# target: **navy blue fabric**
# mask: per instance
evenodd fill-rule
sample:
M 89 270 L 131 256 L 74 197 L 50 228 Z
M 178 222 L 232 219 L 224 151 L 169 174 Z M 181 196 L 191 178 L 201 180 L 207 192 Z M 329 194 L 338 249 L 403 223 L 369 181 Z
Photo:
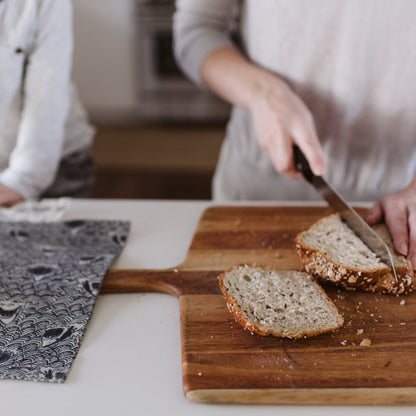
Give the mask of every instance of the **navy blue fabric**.
M 129 230 L 129 223 L 122 221 L 96 221 L 77 220 L 73 221 L 50 223 L 0 222 L 0 378 L 9 378 L 60 382 L 64 381 L 80 346 L 81 339 L 89 319 L 104 276 L 115 257 L 120 253 L 126 241 Z

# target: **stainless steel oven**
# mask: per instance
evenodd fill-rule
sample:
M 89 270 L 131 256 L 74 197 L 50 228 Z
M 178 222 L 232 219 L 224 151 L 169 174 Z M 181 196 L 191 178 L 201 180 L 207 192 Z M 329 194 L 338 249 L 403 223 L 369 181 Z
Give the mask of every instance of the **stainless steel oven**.
M 172 16 L 174 12 L 174 0 L 136 0 L 135 9 L 137 27 L 136 34 L 137 38 L 135 51 L 136 55 L 138 77 L 139 111 L 140 118 L 145 120 L 162 121 L 224 121 L 228 118 L 230 106 L 225 103 L 208 91 L 202 90 L 186 78 L 178 67 L 175 61 L 172 48 Z

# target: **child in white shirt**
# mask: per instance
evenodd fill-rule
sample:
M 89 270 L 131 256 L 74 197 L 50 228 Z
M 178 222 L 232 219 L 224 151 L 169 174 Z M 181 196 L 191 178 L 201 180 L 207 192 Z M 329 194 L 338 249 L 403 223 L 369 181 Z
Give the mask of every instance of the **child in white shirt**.
M 70 0 L 1 0 L 0 5 L 0 205 L 11 205 L 28 198 L 67 196 L 87 196 L 92 182 L 92 161 L 89 151 L 94 130 L 88 122 L 86 114 L 71 83 L 72 52 L 73 48 L 72 19 L 72 5 Z

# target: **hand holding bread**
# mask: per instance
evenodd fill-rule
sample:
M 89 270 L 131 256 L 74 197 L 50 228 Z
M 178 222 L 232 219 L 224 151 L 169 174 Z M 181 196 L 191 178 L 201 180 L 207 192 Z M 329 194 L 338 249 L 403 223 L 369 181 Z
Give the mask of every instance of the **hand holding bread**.
M 394 194 L 386 196 L 379 201 L 367 212 L 366 217 L 367 222 L 371 225 L 380 222 L 383 218 L 391 233 L 396 251 L 405 256 L 411 261 L 414 269 L 416 268 L 416 177 L 407 187 Z

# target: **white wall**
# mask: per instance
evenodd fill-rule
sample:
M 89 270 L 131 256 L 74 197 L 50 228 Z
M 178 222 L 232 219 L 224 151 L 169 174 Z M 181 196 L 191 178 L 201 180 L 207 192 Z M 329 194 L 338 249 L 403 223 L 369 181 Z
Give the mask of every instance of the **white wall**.
M 73 77 L 75 83 L 93 122 L 100 123 L 120 123 L 132 121 L 137 118 L 137 112 L 138 104 L 136 94 L 136 86 L 134 42 L 134 19 L 133 0 L 73 0 L 74 10 L 74 35 L 75 39 Z

